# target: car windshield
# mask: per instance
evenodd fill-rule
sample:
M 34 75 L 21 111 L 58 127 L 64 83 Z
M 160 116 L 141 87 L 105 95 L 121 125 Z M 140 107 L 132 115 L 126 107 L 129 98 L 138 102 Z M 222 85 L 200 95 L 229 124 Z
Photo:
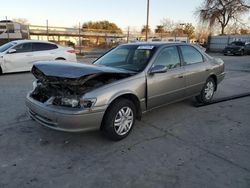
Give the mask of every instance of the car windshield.
M 7 43 L 1 46 L 0 47 L 0 52 L 4 52 L 5 51 L 14 45 L 13 43 Z
M 144 45 L 146 46 L 140 45 L 124 45 L 126 46 L 121 46 L 114 49 L 95 61 L 94 64 L 102 65 L 117 68 L 119 68 L 131 71 L 137 72 L 141 72 L 146 67 L 154 52 L 156 47 L 149 45 Z
M 233 42 L 229 45 L 234 46 L 244 46 L 246 44 L 243 42 Z

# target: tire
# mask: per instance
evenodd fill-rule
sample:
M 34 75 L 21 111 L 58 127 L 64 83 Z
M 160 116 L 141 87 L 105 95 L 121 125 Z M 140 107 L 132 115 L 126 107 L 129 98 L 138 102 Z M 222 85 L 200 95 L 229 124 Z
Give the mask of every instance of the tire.
M 240 55 L 241 56 L 245 55 L 244 54 L 244 50 L 241 50 Z
M 133 102 L 127 99 L 118 99 L 112 103 L 110 105 L 105 113 L 104 118 L 102 124 L 102 130 L 105 136 L 106 136 L 110 139 L 116 141 L 120 140 L 128 136 L 132 129 L 135 123 L 136 113 L 136 108 Z
M 1 66 L 0 67 L 0 75 L 2 75 L 3 74 Z
M 58 57 L 60 58 L 56 58 L 55 60 L 67 60 L 64 58 Z
M 213 97 L 215 91 L 216 85 L 215 80 L 213 78 L 209 77 L 206 82 L 199 96 L 196 96 L 197 103 L 198 102 L 203 104 L 207 104 L 210 103 Z

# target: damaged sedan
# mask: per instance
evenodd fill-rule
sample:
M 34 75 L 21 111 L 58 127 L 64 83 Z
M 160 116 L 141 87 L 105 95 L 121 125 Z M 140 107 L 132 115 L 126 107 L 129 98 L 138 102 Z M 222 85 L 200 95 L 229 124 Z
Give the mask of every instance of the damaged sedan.
M 199 103 L 209 103 L 212 99 L 218 85 L 224 77 L 224 62 L 220 59 L 211 57 L 198 48 L 192 45 L 179 43 L 137 43 L 121 45 L 113 49 L 98 59 L 92 64 L 60 63 L 37 62 L 32 68 L 32 72 L 36 79 L 33 84 L 33 90 L 27 94 L 26 104 L 31 118 L 43 125 L 52 129 L 71 132 L 76 132 L 94 130 L 100 130 L 106 135 L 113 140 L 120 140 L 124 138 L 129 134 L 133 127 L 136 119 L 140 119 L 143 113 L 158 107 L 195 96 Z

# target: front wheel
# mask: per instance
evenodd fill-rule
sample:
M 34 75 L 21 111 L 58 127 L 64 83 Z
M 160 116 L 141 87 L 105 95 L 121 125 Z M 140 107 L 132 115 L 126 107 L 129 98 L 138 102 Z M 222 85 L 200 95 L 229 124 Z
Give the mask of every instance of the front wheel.
M 196 96 L 196 100 L 200 103 L 206 104 L 211 102 L 212 99 L 215 91 L 216 85 L 214 79 L 210 77 L 206 82 L 199 96 Z
M 118 100 L 111 104 L 111 105 L 107 110 L 104 117 L 102 124 L 102 130 L 107 137 L 113 140 L 120 140 L 124 138 L 129 134 L 133 127 L 135 122 L 136 113 L 136 109 L 135 106 L 132 101 L 125 99 L 118 99 Z

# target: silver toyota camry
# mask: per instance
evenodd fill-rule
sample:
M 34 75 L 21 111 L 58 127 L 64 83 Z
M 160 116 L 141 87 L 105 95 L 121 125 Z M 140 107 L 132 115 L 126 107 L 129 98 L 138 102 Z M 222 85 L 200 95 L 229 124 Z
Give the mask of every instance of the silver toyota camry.
M 43 125 L 52 129 L 71 132 L 76 132 L 94 130 L 100 129 L 105 135 L 114 140 L 119 140 L 124 138 L 129 134 L 133 127 L 136 119 L 140 119 L 143 113 L 156 108 L 188 98 L 195 97 L 201 103 L 210 103 L 218 85 L 224 77 L 224 62 L 220 59 L 211 57 L 195 46 L 189 44 L 175 43 L 135 43 L 129 44 L 121 45 L 113 49 L 98 59 L 92 64 L 67 63 L 53 62 L 55 63 L 42 62 L 38 62 L 32 67 L 32 72 L 36 79 L 33 84 L 33 90 L 28 93 L 26 103 L 31 118 Z

